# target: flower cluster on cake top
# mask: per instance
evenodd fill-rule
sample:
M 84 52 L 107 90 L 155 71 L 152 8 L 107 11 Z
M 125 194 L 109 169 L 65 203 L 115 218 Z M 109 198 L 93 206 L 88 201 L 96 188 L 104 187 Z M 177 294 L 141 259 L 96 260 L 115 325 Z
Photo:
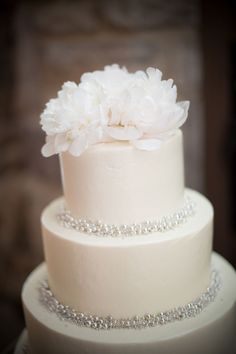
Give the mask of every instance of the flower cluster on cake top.
M 41 116 L 40 124 L 46 133 L 46 142 L 42 149 L 42 154 L 47 157 L 62 152 L 68 151 L 75 156 L 79 156 L 91 145 L 103 142 L 127 141 L 138 149 L 149 150 L 158 149 L 163 141 L 167 139 L 187 120 L 189 101 L 176 102 L 177 96 L 177 90 L 172 79 L 162 81 L 162 74 L 160 70 L 153 68 L 149 68 L 145 71 L 128 72 L 126 68 L 115 65 L 106 66 L 103 70 L 83 74 L 80 83 L 68 82 L 64 83 L 56 98 L 49 100 Z

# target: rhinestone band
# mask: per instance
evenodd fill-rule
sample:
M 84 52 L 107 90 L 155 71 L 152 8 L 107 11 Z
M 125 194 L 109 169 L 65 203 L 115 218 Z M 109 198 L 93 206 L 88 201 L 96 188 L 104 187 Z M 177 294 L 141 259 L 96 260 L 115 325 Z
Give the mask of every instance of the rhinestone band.
M 98 236 L 108 236 L 112 237 L 123 236 L 127 237 L 132 236 L 144 235 L 153 233 L 158 232 L 166 232 L 173 229 L 186 222 L 189 218 L 195 214 L 195 203 L 188 197 L 186 197 L 184 204 L 180 210 L 169 216 L 163 217 L 161 219 L 154 221 L 146 221 L 139 223 L 117 225 L 109 224 L 105 224 L 99 221 L 94 222 L 90 220 L 83 219 L 79 219 L 73 216 L 70 211 L 65 208 L 59 213 L 57 214 L 57 218 L 60 224 L 64 227 L 75 230 L 81 232 Z
M 163 325 L 177 321 L 194 317 L 201 313 L 211 302 L 213 302 L 221 286 L 221 280 L 219 274 L 216 270 L 212 270 L 211 283 L 204 293 L 193 301 L 184 306 L 178 307 L 167 311 L 154 314 L 147 314 L 143 316 L 134 316 L 130 318 L 115 319 L 111 316 L 104 317 L 77 312 L 73 309 L 60 303 L 55 297 L 49 287 L 47 281 L 42 282 L 39 288 L 39 298 L 44 307 L 51 312 L 55 313 L 60 320 L 68 321 L 69 322 L 80 327 L 85 327 L 102 330 L 115 329 L 139 329 Z

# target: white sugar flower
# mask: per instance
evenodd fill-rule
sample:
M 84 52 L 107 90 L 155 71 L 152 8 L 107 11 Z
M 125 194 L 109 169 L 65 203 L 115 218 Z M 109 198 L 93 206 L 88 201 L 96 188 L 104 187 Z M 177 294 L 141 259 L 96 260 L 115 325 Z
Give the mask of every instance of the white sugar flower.
M 90 145 L 98 143 L 119 140 L 128 141 L 140 149 L 152 150 L 159 148 L 160 144 L 178 129 L 186 121 L 189 105 L 188 101 L 176 102 L 177 94 L 176 86 L 172 84 L 174 80 L 161 80 L 162 74 L 158 69 L 148 68 L 146 72 L 140 71 L 129 73 L 125 68 L 121 68 L 117 65 L 107 66 L 101 71 L 96 71 L 82 75 L 80 85 L 69 82 L 64 84 L 56 99 L 50 100 L 41 116 L 42 129 L 47 133 L 46 143 L 42 150 L 45 156 L 68 150 L 72 154 L 78 156 Z
M 72 155 L 80 155 L 89 145 L 94 144 L 100 141 L 102 133 L 101 128 L 99 125 L 99 113 L 97 112 L 98 106 L 93 102 L 93 98 L 88 95 L 73 82 L 66 82 L 63 86 L 56 99 L 52 99 L 48 102 L 44 111 L 41 116 L 41 121 L 42 129 L 47 133 L 46 142 L 42 149 L 42 153 L 44 156 L 48 156 L 68 150 Z
M 101 90 L 106 97 L 111 96 L 117 95 L 128 87 L 131 80 L 133 74 L 129 73 L 125 67 L 121 68 L 116 64 L 104 67 L 104 70 L 99 70 L 92 72 L 88 73 L 84 73 L 81 77 L 81 82 L 80 86 L 82 87 L 91 93 L 95 93 L 94 89 L 97 87 L 100 91 Z
M 177 92 L 172 80 L 165 81 L 161 81 L 161 71 L 149 67 L 146 74 L 143 72 L 136 72 L 133 77 L 133 85 L 120 99 L 119 105 L 108 107 L 106 108 L 107 114 L 107 127 L 106 131 L 115 139 L 122 140 L 128 140 L 137 147 L 141 149 L 155 149 L 159 147 L 162 140 L 166 138 L 184 123 L 187 117 L 189 105 L 189 101 L 176 103 Z

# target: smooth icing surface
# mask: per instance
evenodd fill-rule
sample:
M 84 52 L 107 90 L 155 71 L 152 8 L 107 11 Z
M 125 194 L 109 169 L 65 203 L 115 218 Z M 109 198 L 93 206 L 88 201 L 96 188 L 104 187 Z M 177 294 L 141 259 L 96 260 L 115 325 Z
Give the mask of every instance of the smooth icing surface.
M 99 331 L 86 328 L 81 328 L 67 322 L 61 321 L 54 314 L 49 312 L 39 303 L 38 296 L 38 283 L 47 277 L 46 266 L 42 265 L 31 274 L 25 283 L 22 295 L 25 315 L 31 349 L 33 354 L 50 354 L 54 353 L 61 354 L 67 353 L 74 354 L 144 354 L 164 353 L 167 354 L 197 354 L 201 353 L 212 354 L 234 353 L 235 347 L 236 305 L 235 307 L 236 295 L 236 276 L 235 272 L 230 264 L 217 254 L 213 254 L 212 261 L 212 267 L 219 271 L 222 281 L 222 286 L 214 302 L 209 305 L 203 312 L 194 318 L 188 319 L 162 326 L 155 327 L 143 330 L 117 330 Z M 18 346 L 15 354 L 20 354 L 22 339 Z M 158 304 L 158 297 L 156 301 Z
M 212 250 L 212 229 L 213 209 L 208 200 L 197 192 L 186 190 L 186 194 L 196 202 L 196 214 L 184 224 L 174 230 L 162 233 L 124 238 L 104 238 L 80 233 L 74 230 L 66 229 L 59 225 L 56 215 L 64 199 L 59 199 L 50 204 L 43 213 L 42 220 L 43 238 L 46 262 L 48 269 L 48 278 L 51 289 L 60 301 L 82 312 L 105 316 L 110 315 L 118 318 L 162 311 L 187 303 L 196 297 L 205 290 L 209 283 L 211 250 Z
M 176 134 L 162 144 L 157 151 L 141 151 L 126 143 L 104 143 L 91 147 L 79 157 L 75 157 L 67 152 L 60 154 L 60 160 L 62 179 L 65 198 L 68 207 L 75 216 L 104 222 L 117 224 L 139 222 L 146 220 L 155 219 L 163 215 L 167 215 L 177 208 L 183 202 L 184 184 L 184 175 L 182 133 L 179 129 Z

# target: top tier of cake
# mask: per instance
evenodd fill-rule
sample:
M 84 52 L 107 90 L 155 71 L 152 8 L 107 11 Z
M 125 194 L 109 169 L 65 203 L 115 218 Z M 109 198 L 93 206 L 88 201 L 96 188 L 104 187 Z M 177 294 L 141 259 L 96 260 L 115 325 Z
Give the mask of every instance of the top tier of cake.
M 95 221 L 100 220 L 106 223 L 122 224 L 140 222 L 147 220 L 155 220 L 163 216 L 167 216 L 182 206 L 184 195 L 184 177 L 182 131 L 178 130 L 174 135 L 163 143 L 160 148 L 154 151 L 147 151 L 139 150 L 125 142 L 105 143 L 92 146 L 83 153 L 80 157 L 76 157 L 67 152 L 61 153 L 60 158 L 61 169 L 64 193 L 67 206 L 74 216 Z
M 102 70 L 83 74 L 80 83 L 67 82 L 63 85 L 56 98 L 50 100 L 41 116 L 42 129 L 46 132 L 46 143 L 41 150 L 44 156 L 59 154 L 60 158 L 63 186 L 66 203 L 70 213 L 77 218 L 109 224 L 121 224 L 138 223 L 157 220 L 164 216 L 169 216 L 183 206 L 184 196 L 183 147 L 181 128 L 187 118 L 189 105 L 188 101 L 177 102 L 177 89 L 172 79 L 162 81 L 162 74 L 159 69 L 149 68 L 145 71 L 128 72 L 126 68 L 114 65 L 106 67 Z

